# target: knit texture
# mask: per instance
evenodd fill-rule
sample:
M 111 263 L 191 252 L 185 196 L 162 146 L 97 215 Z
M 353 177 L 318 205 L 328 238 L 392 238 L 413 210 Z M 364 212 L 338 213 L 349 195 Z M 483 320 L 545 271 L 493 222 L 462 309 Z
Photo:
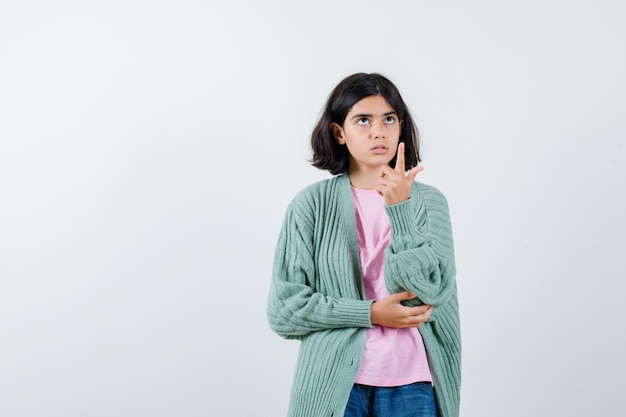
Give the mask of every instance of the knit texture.
M 349 394 L 360 366 L 365 337 L 365 329 L 372 326 L 370 316 L 371 301 L 364 300 L 354 209 L 348 175 L 341 175 L 308 186 L 296 195 L 288 207 L 276 249 L 267 308 L 268 320 L 271 328 L 282 337 L 301 341 L 287 417 L 343 417 Z M 435 397 L 439 417 L 459 417 L 461 346 L 459 316 L 455 277 L 454 250 L 447 201 L 441 192 L 434 187 L 415 182 L 408 201 L 385 207 L 391 223 L 391 242 L 385 252 L 385 280 L 390 294 L 410 290 L 419 297 L 408 301 L 408 305 L 429 304 L 435 306 L 430 319 L 419 328 L 425 345 L 435 386 Z

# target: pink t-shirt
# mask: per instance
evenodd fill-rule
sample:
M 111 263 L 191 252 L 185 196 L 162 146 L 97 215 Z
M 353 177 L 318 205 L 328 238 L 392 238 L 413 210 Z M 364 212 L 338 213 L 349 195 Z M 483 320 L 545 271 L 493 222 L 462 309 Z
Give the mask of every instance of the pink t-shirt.
M 417 329 L 413 328 L 396 329 L 377 325 L 366 330 L 365 346 L 360 369 L 355 381 L 360 384 L 383 387 L 399 386 L 422 381 L 433 381 L 428 365 L 426 353 L 422 338 Z M 365 190 L 352 187 L 352 193 L 356 214 L 356 220 L 362 275 L 366 299 L 379 300 L 389 296 L 384 279 L 384 251 L 391 240 L 390 224 L 384 206 L 384 199 L 374 190 Z

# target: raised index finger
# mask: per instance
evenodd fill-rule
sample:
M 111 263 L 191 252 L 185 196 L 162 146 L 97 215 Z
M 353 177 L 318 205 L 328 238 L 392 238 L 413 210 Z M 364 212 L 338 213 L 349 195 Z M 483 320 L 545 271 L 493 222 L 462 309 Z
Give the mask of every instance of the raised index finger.
M 398 145 L 396 160 L 396 161 L 394 169 L 395 170 L 401 174 L 405 174 L 405 163 L 404 148 L 405 146 L 403 142 L 400 142 Z

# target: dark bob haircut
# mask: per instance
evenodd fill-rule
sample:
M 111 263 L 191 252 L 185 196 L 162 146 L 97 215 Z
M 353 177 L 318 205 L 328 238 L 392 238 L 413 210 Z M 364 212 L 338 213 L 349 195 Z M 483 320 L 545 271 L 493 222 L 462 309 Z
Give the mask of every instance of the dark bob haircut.
M 363 99 L 370 96 L 381 95 L 395 111 L 402 123 L 399 142 L 405 142 L 405 168 L 408 170 L 416 166 L 421 160 L 419 152 L 419 134 L 414 121 L 396 86 L 384 76 L 377 73 L 356 73 L 345 78 L 334 88 L 328 99 L 323 112 L 312 133 L 311 144 L 313 154 L 310 162 L 316 167 L 323 170 L 327 170 L 334 175 L 348 172 L 349 163 L 349 153 L 347 147 L 338 143 L 333 134 L 331 127 L 333 122 L 343 127 L 347 116 L 354 104 Z M 390 166 L 394 167 L 396 156 L 390 162 Z

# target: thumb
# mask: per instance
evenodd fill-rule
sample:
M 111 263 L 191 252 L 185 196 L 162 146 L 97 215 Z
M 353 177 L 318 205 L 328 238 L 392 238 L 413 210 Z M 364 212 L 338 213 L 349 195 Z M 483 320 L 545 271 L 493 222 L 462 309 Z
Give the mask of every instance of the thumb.
M 413 182 L 417 174 L 423 170 L 424 170 L 424 167 L 422 166 L 416 166 L 410 170 L 408 176 L 407 174 L 407 179 L 409 182 Z
M 398 301 L 414 299 L 416 296 L 417 295 L 409 291 L 404 291 L 406 292 L 398 293 L 394 294 L 398 300 Z

